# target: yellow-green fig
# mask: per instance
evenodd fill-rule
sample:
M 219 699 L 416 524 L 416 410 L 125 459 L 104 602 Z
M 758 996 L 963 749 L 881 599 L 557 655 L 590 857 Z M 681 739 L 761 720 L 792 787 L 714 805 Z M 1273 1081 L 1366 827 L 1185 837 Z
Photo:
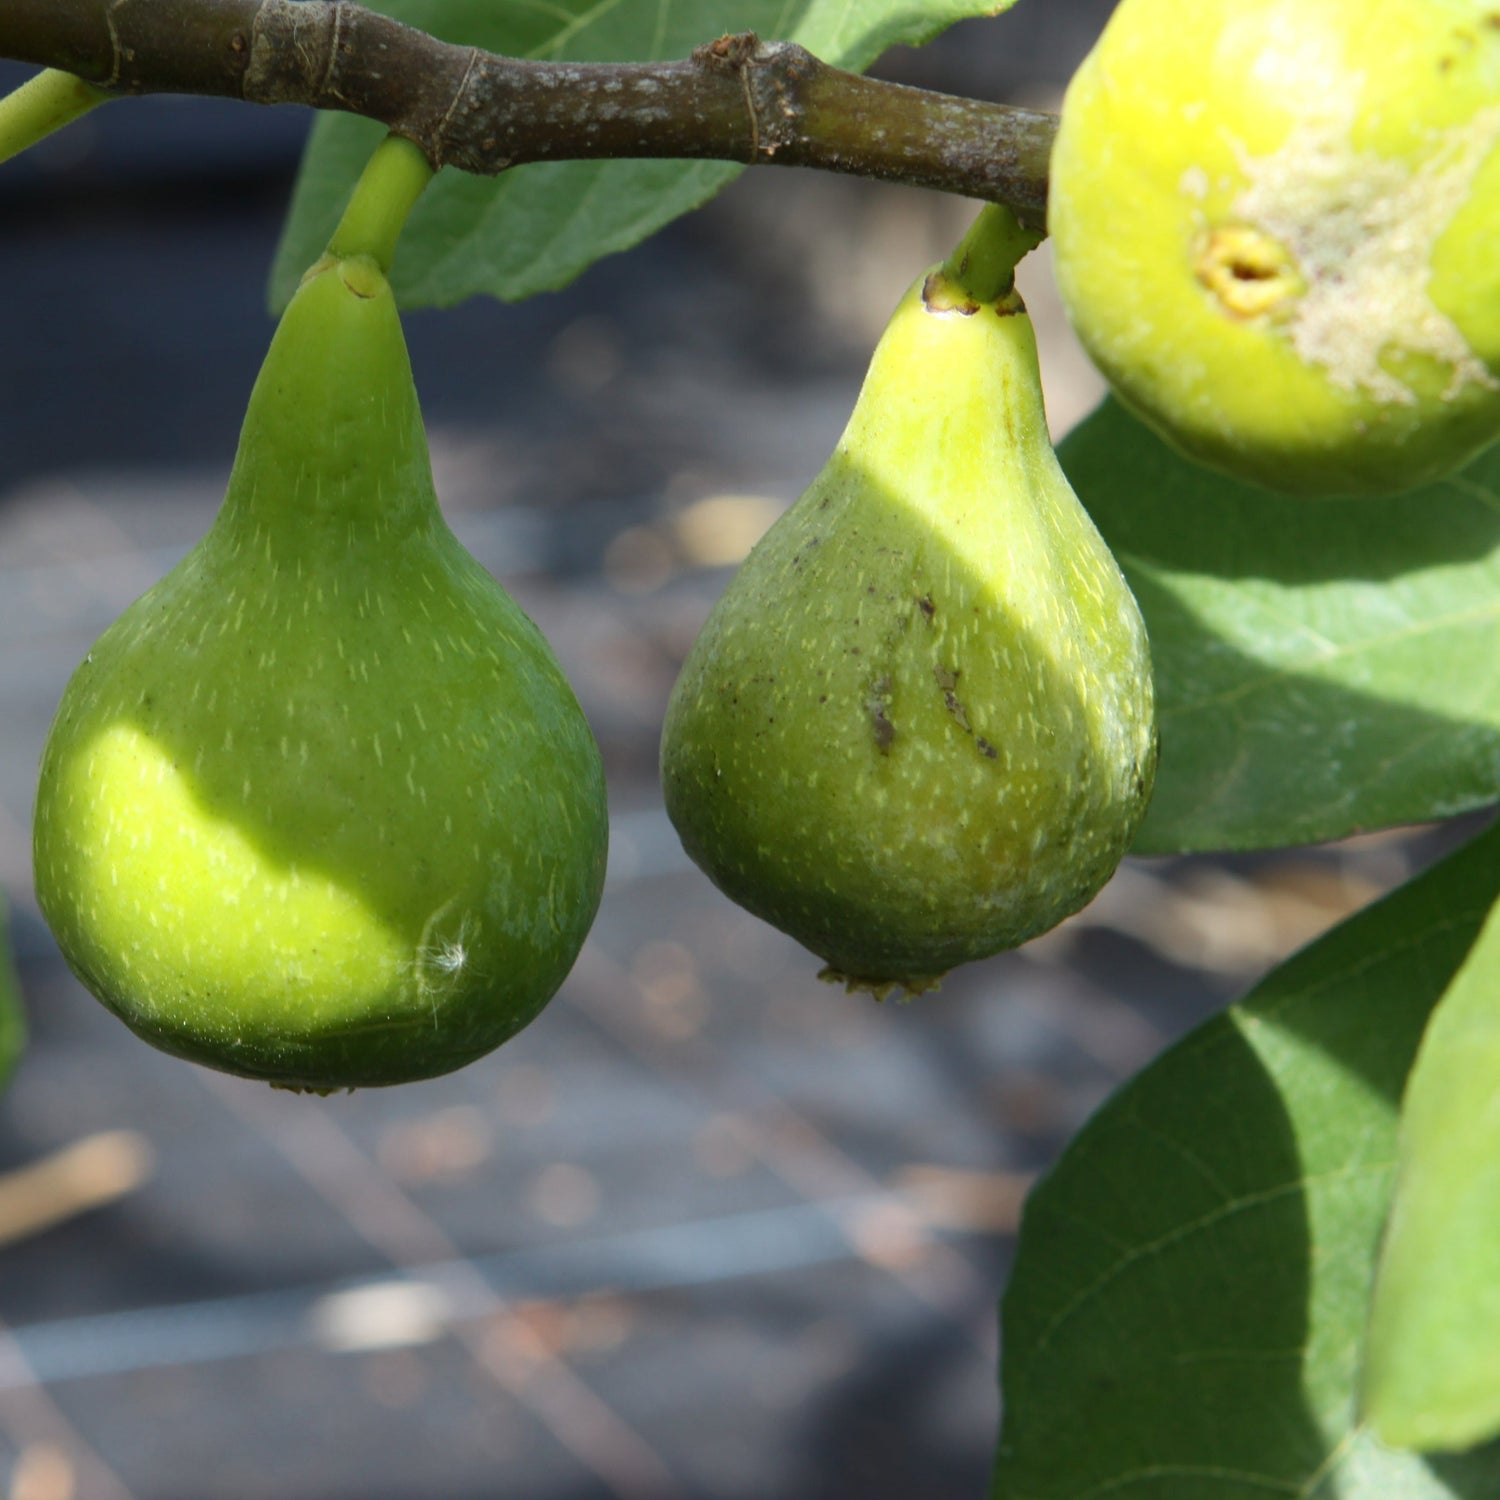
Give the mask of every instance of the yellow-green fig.
M 369 255 L 327 256 L 309 275 L 285 312 L 252 395 L 226 497 L 212 528 L 186 558 L 103 634 L 67 686 L 44 752 L 34 827 L 37 898 L 70 966 L 138 1034 L 168 1051 L 231 1072 L 307 1090 L 386 1084 L 448 1072 L 491 1050 L 534 1018 L 568 973 L 598 906 L 607 844 L 601 758 L 577 703 L 539 631 L 457 541 L 440 516 L 399 316 L 383 273 Z
M 1014 289 L 984 300 L 941 266 L 913 284 L 879 343 L 847 429 L 821 474 L 752 551 L 709 616 L 685 663 L 668 707 L 660 759 L 666 806 L 688 853 L 732 899 L 792 935 L 827 962 L 826 975 L 869 990 L 925 990 L 951 967 L 1019 944 L 1086 904 L 1115 870 L 1145 811 L 1157 762 L 1153 691 L 1144 623 L 1118 567 L 1059 469 L 1046 429 L 1032 326 Z
M 1052 160 L 1048 218 L 1062 297 L 1079 336 L 1120 397 L 1182 452 L 1232 475 L 1291 494 L 1395 493 L 1443 476 L 1500 436 L 1500 44 L 1493 6 L 1478 0 L 1123 0 L 1068 88 Z

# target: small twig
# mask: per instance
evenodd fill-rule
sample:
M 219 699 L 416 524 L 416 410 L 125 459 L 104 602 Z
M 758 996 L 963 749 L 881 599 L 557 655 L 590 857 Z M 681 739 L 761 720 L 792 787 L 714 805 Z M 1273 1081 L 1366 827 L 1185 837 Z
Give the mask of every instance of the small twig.
M 0 1175 L 0 1246 L 35 1235 L 91 1209 L 111 1203 L 137 1189 L 151 1174 L 154 1159 L 149 1145 L 137 1132 L 120 1130 L 91 1135 L 33 1164 Z
M 616 158 L 710 159 L 805 166 L 922 186 L 1007 204 L 1026 227 L 1043 228 L 1048 157 L 1056 124 L 1053 116 L 879 81 L 830 67 L 798 45 L 738 34 L 705 44 L 684 60 L 637 64 L 537 62 L 449 44 L 345 0 L 4 0 L 0 7 L 0 56 L 65 70 L 118 93 L 167 92 L 227 96 L 261 104 L 296 104 L 369 116 L 416 143 L 435 167 L 450 164 L 486 176 L 533 161 Z

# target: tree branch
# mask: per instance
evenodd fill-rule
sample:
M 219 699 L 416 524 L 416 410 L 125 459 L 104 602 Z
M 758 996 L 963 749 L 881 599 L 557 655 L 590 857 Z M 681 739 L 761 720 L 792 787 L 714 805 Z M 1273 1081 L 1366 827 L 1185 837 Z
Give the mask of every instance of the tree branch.
M 795 43 L 763 42 L 750 33 L 721 37 L 681 61 L 640 64 L 536 62 L 453 45 L 345 0 L 4 0 L 0 5 L 0 56 L 68 71 L 117 94 L 164 92 L 227 96 L 261 104 L 297 104 L 367 116 L 414 141 L 432 163 L 490 175 L 529 161 L 604 158 L 712 158 L 751 164 L 799 165 L 916 185 L 1007 204 L 1029 228 L 1044 228 L 1047 163 L 1056 120 L 1049 115 L 872 80 L 827 66 Z

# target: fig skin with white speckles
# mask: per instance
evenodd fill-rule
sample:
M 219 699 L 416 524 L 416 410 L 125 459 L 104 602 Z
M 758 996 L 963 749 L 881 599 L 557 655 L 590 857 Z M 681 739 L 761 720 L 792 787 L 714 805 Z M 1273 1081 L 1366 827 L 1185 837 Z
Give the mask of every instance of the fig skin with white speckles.
M 1119 569 L 1058 467 L 1046 428 L 1031 324 L 1016 293 L 981 304 L 956 291 L 938 270 L 916 281 L 881 339 L 847 429 L 823 472 L 753 550 L 710 615 L 679 676 L 664 725 L 661 764 L 666 806 L 688 853 L 732 899 L 793 936 L 828 962 L 827 976 L 879 993 L 896 986 L 919 993 L 956 965 L 1016 946 L 1088 903 L 1115 870 L 1146 810 L 1157 762 L 1153 691 L 1145 626 Z
M 68 684 L 44 752 L 34 826 L 38 901 L 71 968 L 136 1033 L 167 1051 L 225 1071 L 311 1091 L 388 1084 L 445 1073 L 483 1055 L 529 1023 L 561 984 L 582 945 L 602 892 L 607 832 L 600 754 L 579 707 L 542 635 L 449 531 L 440 514 L 401 325 L 386 281 L 370 258 L 324 259 L 288 306 L 252 395 L 227 496 L 213 527 L 182 563 L 106 630 Z

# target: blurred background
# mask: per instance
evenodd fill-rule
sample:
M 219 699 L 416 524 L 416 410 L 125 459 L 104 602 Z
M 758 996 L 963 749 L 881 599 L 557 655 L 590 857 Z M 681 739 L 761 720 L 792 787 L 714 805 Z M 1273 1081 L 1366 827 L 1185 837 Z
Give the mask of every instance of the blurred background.
M 908 281 L 957 241 L 973 207 L 931 195 L 769 168 L 558 295 L 407 319 L 440 492 L 456 532 L 550 636 L 601 742 L 610 776 L 613 845 L 604 908 L 575 974 L 542 1017 L 497 1054 L 444 1080 L 321 1101 L 280 1094 L 160 1056 L 135 1040 L 71 979 L 34 908 L 28 834 L 37 756 L 65 680 L 96 634 L 203 534 L 222 493 L 245 400 L 271 330 L 263 284 L 309 117 L 212 101 L 151 99 L 111 105 L 0 171 L 0 861 L 33 1041 L 0 1106 L 0 1487 L 13 1500 L 392 1500 L 520 1495 L 530 1500 L 873 1500 L 984 1495 L 999 1414 L 997 1313 L 1026 1188 L 1109 1091 L 1284 955 L 1432 858 L 1453 835 L 1420 830 L 1238 860 L 1130 861 L 1092 908 L 1021 952 L 965 969 L 918 1003 L 878 1005 L 819 984 L 809 954 L 723 900 L 685 860 L 662 811 L 654 764 L 660 719 L 678 664 L 735 562 L 822 465 L 850 410 L 871 346 Z M 1002 21 L 965 23 L 929 50 L 895 52 L 875 71 L 906 82 L 1049 108 L 1104 20 L 1109 0 L 1030 0 Z M 1061 322 L 1042 253 L 1021 276 L 1039 331 L 1051 422 L 1059 435 L 1092 406 L 1101 387 Z M 0 64 L 0 89 L 28 75 Z

